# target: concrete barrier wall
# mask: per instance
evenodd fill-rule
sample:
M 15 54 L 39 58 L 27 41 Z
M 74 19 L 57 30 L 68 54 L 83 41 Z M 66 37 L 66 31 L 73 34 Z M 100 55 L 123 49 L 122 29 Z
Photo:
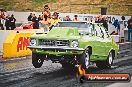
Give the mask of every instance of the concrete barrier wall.
M 29 36 L 30 36 L 35 33 L 26 32 L 28 33 L 22 33 L 10 32 L 5 41 L 3 44 L 3 58 L 7 58 L 18 57 L 22 56 L 31 55 L 31 52 L 28 48 L 27 50 L 27 46 L 29 45 Z
M 4 53 L 3 52 L 3 43 L 5 40 L 8 34 L 8 32 L 0 32 L 0 54 Z
M 13 32 L 11 31 L 6 31 L 0 30 L 0 55 L 4 54 L 3 53 L 3 43 L 4 43 L 6 39 L 9 34 L 9 32 Z
M 3 55 L 3 58 L 7 58 L 18 57 L 22 56 L 31 55 L 31 51 L 30 50 L 26 48 L 29 43 L 29 37 L 34 34 L 47 33 L 46 31 L 45 33 L 43 29 L 30 29 L 28 30 L 0 30 L 0 55 Z

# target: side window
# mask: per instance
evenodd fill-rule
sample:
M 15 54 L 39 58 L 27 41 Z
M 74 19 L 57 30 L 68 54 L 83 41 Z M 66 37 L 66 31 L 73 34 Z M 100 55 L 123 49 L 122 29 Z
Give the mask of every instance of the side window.
M 94 32 L 93 25 L 91 24 L 86 25 L 88 26 L 88 34 L 92 36 L 93 34 L 94 36 Z

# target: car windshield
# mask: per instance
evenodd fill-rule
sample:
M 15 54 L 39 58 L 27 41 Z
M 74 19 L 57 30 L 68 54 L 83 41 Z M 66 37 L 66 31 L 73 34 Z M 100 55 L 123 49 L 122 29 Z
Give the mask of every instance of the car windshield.
M 60 22 L 54 27 L 74 27 L 78 28 L 79 33 L 85 34 L 89 34 L 87 35 L 92 34 L 93 34 L 93 25 L 91 24 L 86 23 L 88 22 Z
M 83 28 L 87 28 L 88 27 L 86 22 L 59 22 L 59 24 L 55 27 L 72 27 Z

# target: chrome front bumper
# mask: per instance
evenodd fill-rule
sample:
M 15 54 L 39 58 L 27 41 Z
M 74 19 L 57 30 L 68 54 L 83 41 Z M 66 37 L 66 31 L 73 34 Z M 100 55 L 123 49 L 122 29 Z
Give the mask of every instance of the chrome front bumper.
M 76 48 L 64 47 L 58 47 L 46 46 L 48 47 L 40 46 L 27 46 L 27 48 L 32 49 L 51 49 L 64 50 L 71 50 L 80 51 L 84 51 L 84 49 L 82 48 Z

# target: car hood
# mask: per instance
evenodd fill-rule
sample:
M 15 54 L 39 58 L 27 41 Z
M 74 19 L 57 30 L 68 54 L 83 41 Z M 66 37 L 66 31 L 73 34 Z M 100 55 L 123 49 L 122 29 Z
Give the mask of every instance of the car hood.
M 47 35 L 38 36 L 37 38 L 42 39 L 42 38 L 47 39 L 79 39 L 80 37 L 78 31 L 78 29 L 74 28 L 56 28 L 52 29 Z
M 59 36 L 64 37 L 62 36 L 67 36 L 72 35 L 70 36 L 74 35 L 78 35 L 78 29 L 74 28 L 65 28 L 61 27 L 63 28 L 53 28 L 47 35 L 48 37 L 55 36 Z

